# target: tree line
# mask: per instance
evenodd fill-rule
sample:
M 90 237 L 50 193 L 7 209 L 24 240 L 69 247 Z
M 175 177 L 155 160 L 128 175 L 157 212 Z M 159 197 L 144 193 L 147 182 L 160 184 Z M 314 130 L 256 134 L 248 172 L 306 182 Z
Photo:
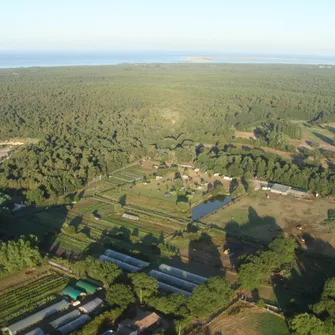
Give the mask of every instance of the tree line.
M 271 153 L 267 153 L 259 149 L 245 149 L 236 147 L 232 145 L 225 145 L 221 150 L 215 146 L 213 149 L 205 148 L 198 154 L 195 163 L 197 167 L 205 170 L 209 170 L 233 177 L 242 177 L 248 180 L 256 177 L 261 180 L 281 183 L 286 185 L 305 189 L 323 195 L 335 195 L 335 174 L 333 170 L 325 169 L 320 165 L 297 165 Z

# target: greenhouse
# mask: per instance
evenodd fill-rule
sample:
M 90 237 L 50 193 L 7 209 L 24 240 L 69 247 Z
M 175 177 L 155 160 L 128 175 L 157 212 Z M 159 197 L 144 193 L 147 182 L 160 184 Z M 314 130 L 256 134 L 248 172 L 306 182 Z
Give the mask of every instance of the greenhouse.
M 70 303 L 65 300 L 61 300 L 61 301 L 56 303 L 25 318 L 7 327 L 2 329 L 3 332 L 8 332 L 9 335 L 14 335 L 23 330 L 39 322 L 45 318 L 60 311 L 66 310 L 69 307 Z
M 77 310 L 75 310 L 71 312 L 51 322 L 50 321 L 50 325 L 54 328 L 57 329 L 62 326 L 79 317 L 82 314 Z
M 107 255 L 107 256 L 121 261 L 137 267 L 142 269 L 149 266 L 151 264 L 143 261 L 133 257 L 120 253 L 110 249 L 108 249 L 105 251 L 105 255 Z
M 187 297 L 191 296 L 191 293 L 167 284 L 160 282 L 158 282 L 159 288 L 161 290 L 170 293 L 180 293 Z
M 164 282 L 170 285 L 175 286 L 187 291 L 191 292 L 198 286 L 195 284 L 182 279 L 180 279 L 170 275 L 154 270 L 149 271 L 149 275 L 155 278 L 160 281 Z
M 81 315 L 81 316 L 66 324 L 58 329 L 58 330 L 62 335 L 66 335 L 76 330 L 77 330 L 90 321 L 92 319 L 87 315 Z
M 67 287 L 63 289 L 62 294 L 64 296 L 68 296 L 74 300 L 78 300 L 76 299 L 80 296 L 86 295 L 86 293 L 77 289 L 74 288 L 70 286 L 67 286 Z
M 99 287 L 95 285 L 83 280 L 79 280 L 76 284 L 76 286 L 83 290 L 88 294 L 94 294 L 98 288 Z
M 121 261 L 107 256 L 106 255 L 102 255 L 98 258 L 102 261 L 112 262 L 113 263 L 117 265 L 122 269 L 129 272 L 138 272 L 141 270 L 140 268 Z
M 101 304 L 102 306 L 103 301 L 99 298 L 96 298 L 91 301 L 79 307 L 79 311 L 87 314 L 92 312 L 97 309 Z
M 179 269 L 165 264 L 160 264 L 159 269 L 160 271 L 165 273 L 188 281 L 199 285 L 204 284 L 207 280 L 207 278 Z
M 33 330 L 23 335 L 45 335 L 44 331 L 40 328 L 37 328 Z

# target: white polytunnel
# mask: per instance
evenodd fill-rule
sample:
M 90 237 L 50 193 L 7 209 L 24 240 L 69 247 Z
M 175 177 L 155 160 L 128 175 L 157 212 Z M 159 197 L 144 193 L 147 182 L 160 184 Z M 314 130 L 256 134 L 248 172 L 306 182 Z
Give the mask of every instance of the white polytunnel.
M 204 277 L 185 271 L 165 264 L 162 264 L 158 267 L 160 271 L 179 278 L 182 279 L 186 280 L 199 285 L 204 284 L 208 279 Z
M 180 293 L 187 297 L 191 296 L 191 293 L 175 287 L 161 282 L 158 282 L 159 288 L 160 289 L 163 291 L 170 293 Z
M 122 269 L 129 272 L 138 272 L 141 270 L 140 268 L 121 261 L 107 256 L 106 255 L 102 255 L 98 258 L 102 261 L 112 262 L 113 263 L 117 265 Z
M 79 307 L 79 311 L 83 313 L 87 313 L 87 314 L 92 312 L 96 309 L 101 305 L 103 304 L 103 303 L 102 299 L 98 298 L 96 298 L 91 301 Z
M 68 313 L 57 319 L 51 322 L 50 321 L 50 325 L 54 328 L 57 329 L 62 326 L 79 317 L 82 314 L 77 310 L 73 310 L 72 312 Z
M 151 264 L 149 263 L 130 256 L 120 253 L 110 249 L 108 249 L 105 251 L 105 255 L 106 255 L 109 257 L 119 260 L 123 262 L 140 268 L 144 268 L 149 266 Z
M 153 277 L 162 282 L 164 282 L 170 285 L 175 286 L 186 291 L 192 292 L 197 286 L 196 284 L 187 281 L 182 279 L 177 278 L 173 276 L 154 270 L 149 271 L 149 275 Z
M 62 300 L 58 302 L 35 313 L 9 326 L 2 329 L 2 332 L 6 333 L 6 332 L 10 335 L 14 335 L 35 324 L 39 322 L 45 318 L 60 311 L 66 310 L 69 307 L 70 303 L 65 300 Z
M 87 315 L 81 315 L 81 316 L 66 324 L 59 328 L 58 330 L 62 335 L 66 335 L 76 330 L 77 330 L 90 321 L 92 319 Z

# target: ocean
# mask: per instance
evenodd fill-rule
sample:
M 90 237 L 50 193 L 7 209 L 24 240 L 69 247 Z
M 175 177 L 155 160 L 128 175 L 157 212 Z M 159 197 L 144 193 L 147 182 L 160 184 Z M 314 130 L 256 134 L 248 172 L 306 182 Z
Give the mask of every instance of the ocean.
M 157 52 L 113 51 L 37 51 L 32 52 L 22 51 L 0 51 L 0 68 L 39 67 L 73 66 L 88 65 L 115 65 L 125 63 L 230 63 L 271 64 L 309 64 L 313 65 L 322 64 L 335 65 L 335 56 L 312 56 L 290 55 L 277 55 L 234 53 L 190 52 L 165 52 L 161 51 Z

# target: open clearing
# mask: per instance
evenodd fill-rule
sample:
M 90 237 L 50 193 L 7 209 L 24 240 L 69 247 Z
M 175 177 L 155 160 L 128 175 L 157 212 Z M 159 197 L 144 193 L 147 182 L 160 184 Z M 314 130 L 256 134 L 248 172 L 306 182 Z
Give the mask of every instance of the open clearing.
M 285 321 L 279 317 L 268 313 L 258 308 L 247 305 L 241 302 L 239 302 L 232 306 L 227 312 L 220 315 L 207 325 L 204 330 L 204 334 L 213 335 L 263 335 L 288 335 L 289 333 Z
M 226 232 L 243 236 L 248 236 L 266 242 L 271 241 L 273 237 L 283 233 L 295 236 L 301 234 L 305 234 L 306 246 L 311 250 L 329 254 L 330 250 L 334 256 L 333 246 L 335 248 L 335 235 L 331 228 L 322 225 L 321 222 L 327 218 L 327 211 L 330 209 L 335 209 L 335 201 L 331 199 L 300 200 L 289 196 L 282 196 L 268 192 L 258 191 L 254 195 L 244 197 L 238 202 L 203 219 L 207 223 L 213 223 L 224 228 Z M 297 225 L 302 225 L 305 229 L 299 232 L 296 228 Z M 269 194 L 270 198 L 266 199 L 266 194 Z M 321 239 L 328 243 L 320 243 Z

